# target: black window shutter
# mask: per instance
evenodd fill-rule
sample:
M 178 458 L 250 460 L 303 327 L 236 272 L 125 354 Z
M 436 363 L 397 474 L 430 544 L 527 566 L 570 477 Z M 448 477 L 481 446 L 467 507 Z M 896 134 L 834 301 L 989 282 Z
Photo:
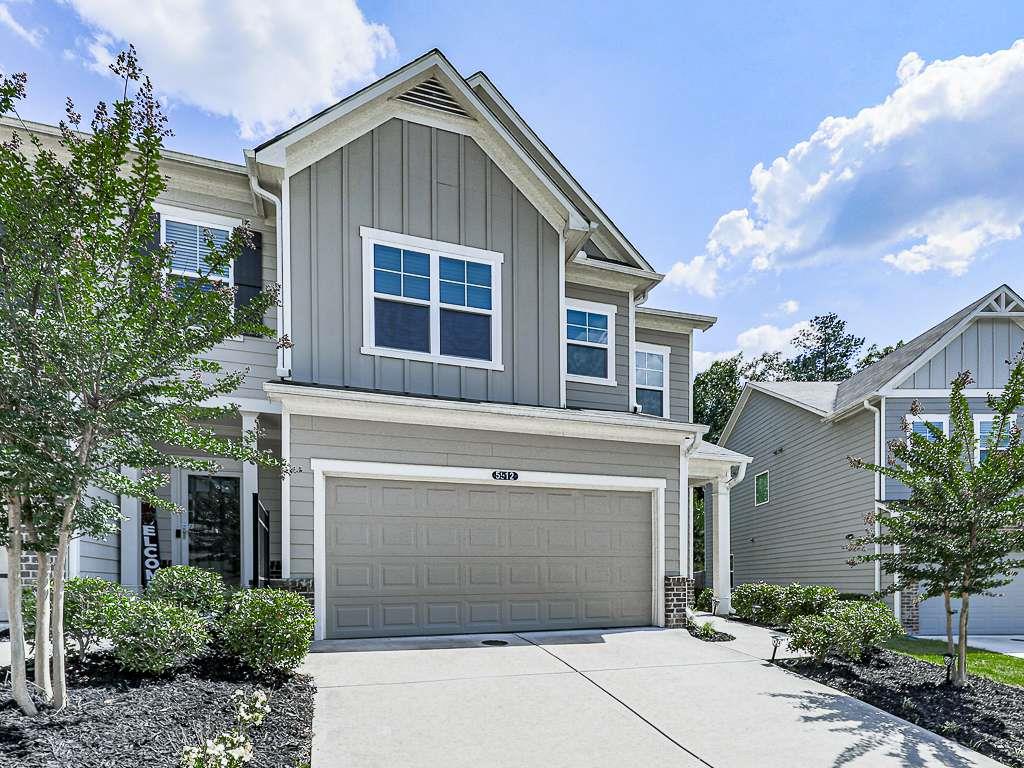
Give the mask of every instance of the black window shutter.
M 237 308 L 243 307 L 254 297 L 260 293 L 263 287 L 262 274 L 262 233 L 253 230 L 251 240 L 243 249 L 239 257 L 235 260 L 234 269 L 234 284 L 236 289 L 235 302 Z
M 150 215 L 150 220 L 152 227 L 151 239 L 147 247 L 147 252 L 152 252 L 160 247 L 161 218 L 159 213 L 154 211 Z

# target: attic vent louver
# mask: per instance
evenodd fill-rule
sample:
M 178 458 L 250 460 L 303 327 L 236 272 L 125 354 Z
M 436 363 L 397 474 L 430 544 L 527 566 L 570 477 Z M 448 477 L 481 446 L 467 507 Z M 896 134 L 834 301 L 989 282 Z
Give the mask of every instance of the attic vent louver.
M 400 100 L 463 117 L 469 117 L 469 115 L 435 76 L 431 77 L 397 97 Z

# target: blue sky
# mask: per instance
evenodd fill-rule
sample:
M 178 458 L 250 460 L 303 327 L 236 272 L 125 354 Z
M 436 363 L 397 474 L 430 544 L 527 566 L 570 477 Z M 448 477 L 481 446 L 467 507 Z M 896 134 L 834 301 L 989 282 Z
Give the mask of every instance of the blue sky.
M 111 81 L 98 72 L 106 55 L 131 39 L 168 102 L 176 149 L 239 162 L 242 148 L 431 48 L 440 47 L 466 76 L 482 68 L 668 281 L 654 292 L 649 305 L 719 315 L 720 323 L 696 344 L 706 355 L 784 347 L 798 323 L 817 313 L 836 311 L 859 333 L 880 344 L 909 338 L 1004 281 L 1023 289 L 1024 239 L 1024 43 L 1024 4 L 904 2 L 662 3 L 474 2 L 414 2 L 309 0 L 293 5 L 266 1 L 0 0 L 0 69 L 30 74 L 30 95 L 22 116 L 48 122 L 58 120 L 67 94 L 83 109 L 114 94 Z

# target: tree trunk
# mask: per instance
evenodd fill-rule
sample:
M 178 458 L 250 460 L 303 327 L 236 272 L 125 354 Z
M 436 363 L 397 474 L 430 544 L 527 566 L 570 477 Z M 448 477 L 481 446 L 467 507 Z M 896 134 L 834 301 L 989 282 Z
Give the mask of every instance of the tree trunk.
M 955 650 L 953 636 L 953 613 L 951 601 L 951 590 L 945 589 L 943 593 L 946 616 L 947 652 L 949 656 L 955 656 Z
M 51 614 L 50 591 L 50 559 L 48 553 L 36 552 L 38 574 L 36 588 L 36 615 L 34 655 L 35 683 L 42 693 L 46 701 L 50 701 L 53 695 L 50 672 L 50 628 Z
M 65 521 L 60 530 L 53 572 L 53 597 L 51 631 L 53 650 L 52 672 L 53 702 L 55 708 L 60 709 L 67 705 L 66 678 L 66 652 L 64 636 L 64 588 L 67 554 L 70 541 L 70 534 L 68 528 L 68 519 L 70 515 L 66 511 Z
M 967 644 L 970 594 L 963 592 L 961 594 L 961 605 L 959 621 L 958 655 L 955 682 L 956 686 L 962 686 L 967 684 Z
M 21 500 L 17 497 L 8 497 L 8 509 L 10 541 L 8 547 L 9 564 L 8 589 L 8 597 L 10 614 L 11 669 L 12 696 L 24 714 L 32 716 L 37 715 L 37 710 L 28 692 L 26 668 L 24 625 L 22 612 L 21 577 Z

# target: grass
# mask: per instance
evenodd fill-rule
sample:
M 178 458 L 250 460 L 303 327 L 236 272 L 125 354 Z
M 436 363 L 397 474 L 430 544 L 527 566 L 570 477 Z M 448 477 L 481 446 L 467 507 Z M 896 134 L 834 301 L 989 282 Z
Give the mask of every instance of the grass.
M 968 673 L 991 679 L 1002 683 L 1024 687 L 1024 658 L 1010 656 L 992 651 L 968 647 Z M 946 641 L 921 639 L 906 637 L 899 637 L 887 642 L 884 647 L 890 650 L 907 655 L 938 666 L 945 666 L 944 655 L 946 651 Z

